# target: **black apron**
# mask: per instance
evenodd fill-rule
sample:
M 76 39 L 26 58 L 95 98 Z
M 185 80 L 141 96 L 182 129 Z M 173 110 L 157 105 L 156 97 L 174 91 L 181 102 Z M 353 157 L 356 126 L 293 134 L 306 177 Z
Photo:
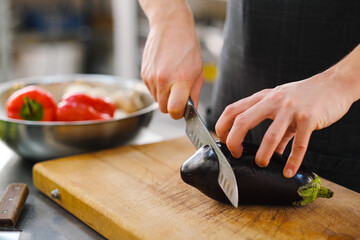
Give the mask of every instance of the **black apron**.
M 226 106 L 240 99 L 266 88 L 272 88 L 278 85 L 308 78 L 327 69 L 339 61 L 356 47 L 360 42 L 360 0 L 317 0 L 313 1 L 299 0 L 233 0 L 228 2 L 227 15 L 224 35 L 224 45 L 221 56 L 219 77 L 214 88 L 211 105 L 207 115 L 207 126 L 213 129 L 217 120 Z M 324 129 L 313 132 L 303 164 L 321 176 L 354 190 L 360 193 L 360 101 L 354 103 L 346 115 L 336 123 Z M 245 140 L 259 144 L 271 120 L 267 120 L 248 133 Z M 285 154 L 290 150 L 289 145 Z

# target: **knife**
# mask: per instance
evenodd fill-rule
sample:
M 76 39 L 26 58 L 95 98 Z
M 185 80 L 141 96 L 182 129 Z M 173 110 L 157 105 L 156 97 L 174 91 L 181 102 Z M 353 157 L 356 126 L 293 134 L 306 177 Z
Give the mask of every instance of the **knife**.
M 0 240 L 19 240 L 21 231 L 15 228 L 17 221 L 23 208 L 27 197 L 29 193 L 29 190 L 26 184 L 18 183 L 13 183 L 8 186 L 2 199 L 0 203 Z
M 218 182 L 221 188 L 229 200 L 236 209 L 238 206 L 238 188 L 235 176 L 233 171 L 229 163 L 224 155 L 220 149 L 217 145 L 214 139 L 208 130 L 202 119 L 197 111 L 191 98 L 189 98 L 186 107 L 184 114 L 184 118 L 186 122 L 186 133 L 189 138 L 195 147 L 198 149 L 205 145 L 208 145 L 212 147 L 217 157 L 219 164 L 219 169 Z

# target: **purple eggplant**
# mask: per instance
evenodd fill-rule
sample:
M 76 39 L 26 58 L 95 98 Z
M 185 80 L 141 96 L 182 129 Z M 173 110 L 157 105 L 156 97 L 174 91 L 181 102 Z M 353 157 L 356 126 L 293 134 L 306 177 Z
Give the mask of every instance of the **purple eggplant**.
M 258 167 L 255 162 L 255 156 L 258 149 L 257 145 L 243 142 L 243 155 L 238 159 L 233 158 L 225 144 L 218 142 L 217 143 L 229 162 L 235 174 L 238 186 L 239 200 L 240 204 L 282 205 L 305 205 L 316 200 L 318 197 L 329 198 L 333 197 L 333 192 L 321 185 L 320 177 L 302 165 L 295 176 L 291 178 L 285 178 L 282 173 L 284 167 L 287 160 L 285 156 L 274 152 L 269 164 L 266 168 Z M 201 148 L 181 166 L 181 176 L 184 182 L 196 188 L 209 197 L 220 202 L 229 202 L 219 185 L 217 181 L 219 171 L 218 160 L 216 155 L 211 147 L 207 145 Z

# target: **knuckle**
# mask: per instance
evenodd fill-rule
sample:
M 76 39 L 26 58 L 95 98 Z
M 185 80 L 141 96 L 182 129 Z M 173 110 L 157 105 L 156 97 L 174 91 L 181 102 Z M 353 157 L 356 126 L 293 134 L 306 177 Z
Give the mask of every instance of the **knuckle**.
M 293 150 L 296 154 L 297 152 L 297 155 L 303 155 L 301 154 L 305 152 L 307 148 L 306 144 L 294 144 Z
M 265 96 L 269 94 L 273 89 L 267 88 L 268 89 L 264 89 L 252 95 L 255 96 Z
M 266 143 L 271 145 L 278 142 L 280 139 L 278 134 L 274 132 L 268 132 L 270 133 L 266 133 L 265 137 L 264 135 L 264 140 Z
M 310 121 L 313 117 L 313 115 L 314 115 L 312 111 L 307 109 L 308 110 L 303 110 L 298 112 L 296 115 L 296 121 L 301 123 L 302 122 L 306 122 Z
M 275 89 L 270 95 L 269 93 L 268 99 L 272 102 L 276 104 L 282 102 L 284 99 L 286 95 L 284 92 L 278 89 L 278 91 L 275 87 Z
M 164 84 L 169 78 L 168 74 L 165 70 L 161 69 L 157 71 L 156 76 L 156 82 L 161 85 L 162 84 Z
M 243 127 L 245 127 L 247 125 L 246 118 L 243 114 L 239 114 L 238 117 L 237 115 L 234 121 L 234 124 L 239 125 Z
M 292 98 L 288 98 L 284 101 L 283 108 L 286 109 L 291 109 L 295 107 L 296 105 L 296 101 Z
M 297 157 L 292 157 L 287 161 L 294 166 L 296 168 L 297 168 L 301 165 L 302 159 L 301 159 Z
M 231 104 L 227 106 L 226 107 L 224 110 L 224 114 L 227 115 L 231 115 L 234 111 L 235 109 L 234 104 Z

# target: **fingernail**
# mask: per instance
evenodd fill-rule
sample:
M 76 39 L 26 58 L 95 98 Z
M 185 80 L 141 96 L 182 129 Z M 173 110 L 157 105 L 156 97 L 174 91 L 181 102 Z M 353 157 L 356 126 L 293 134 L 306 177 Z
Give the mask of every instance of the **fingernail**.
M 287 169 L 285 173 L 285 177 L 290 178 L 293 176 L 293 171 L 291 169 Z

